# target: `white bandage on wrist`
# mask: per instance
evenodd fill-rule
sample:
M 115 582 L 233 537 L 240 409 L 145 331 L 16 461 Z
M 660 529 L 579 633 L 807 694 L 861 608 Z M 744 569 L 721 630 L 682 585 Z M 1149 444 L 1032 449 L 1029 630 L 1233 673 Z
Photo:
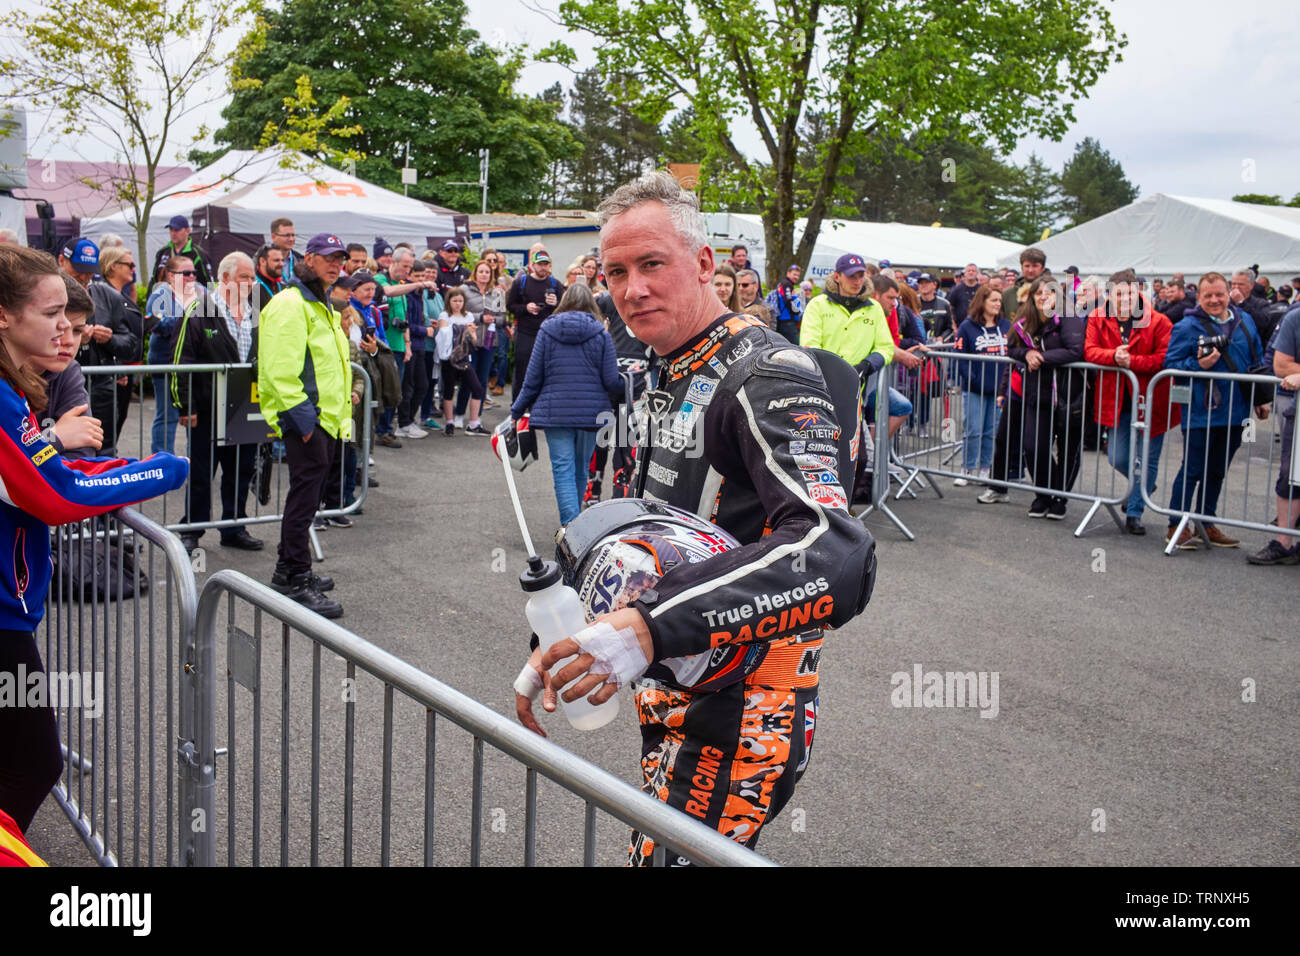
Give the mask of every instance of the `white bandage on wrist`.
M 651 663 L 647 660 L 632 627 L 615 630 L 608 622 L 599 622 L 573 635 L 575 641 L 585 653 L 591 654 L 595 659 L 588 673 L 609 675 L 608 680 L 614 682 L 620 688 L 644 673 Z
M 534 702 L 543 691 L 543 680 L 541 674 L 529 664 L 525 664 L 513 685 L 515 692 L 519 695 L 525 697 Z

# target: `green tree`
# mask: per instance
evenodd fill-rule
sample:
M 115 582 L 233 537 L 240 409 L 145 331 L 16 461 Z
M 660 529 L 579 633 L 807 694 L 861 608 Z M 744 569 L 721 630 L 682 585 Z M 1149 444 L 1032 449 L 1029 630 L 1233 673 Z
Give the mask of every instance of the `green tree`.
M 596 36 L 597 62 L 604 73 L 637 78 L 625 88 L 635 109 L 647 120 L 659 122 L 673 103 L 694 107 L 695 126 L 705 150 L 703 180 L 734 196 L 748 198 L 763 212 L 770 281 L 781 263 L 796 261 L 806 266 L 850 155 L 845 145 L 867 137 L 939 139 L 958 126 L 967 126 L 1007 148 L 1024 132 L 1059 139 L 1073 119 L 1073 102 L 1090 88 L 1127 42 L 1114 28 L 1103 0 L 1045 0 L 1017 6 L 997 0 L 939 3 L 928 0 L 718 0 L 644 0 L 631 5 L 614 0 L 562 0 L 559 15 L 568 28 Z M 810 167 L 816 170 L 804 195 L 796 196 L 800 123 L 815 111 L 828 113 L 833 122 Z M 753 126 L 763 147 L 761 160 L 744 155 L 734 134 L 741 125 Z M 558 42 L 543 53 L 560 61 L 574 62 L 573 50 Z M 794 221 L 805 215 L 809 222 L 796 251 L 793 241 Z
M 1061 192 L 1064 200 L 1064 210 L 1072 225 L 1077 225 L 1127 205 L 1137 198 L 1139 190 L 1125 177 L 1121 164 L 1102 148 L 1099 142 L 1087 136 L 1076 148 L 1072 157 L 1065 163 L 1060 179 Z
M 1054 229 L 1062 216 L 1063 206 L 1059 177 L 1036 153 L 1032 153 L 1024 166 L 1016 168 L 1011 184 L 1004 194 L 1004 218 L 998 232 L 999 237 L 1029 245 L 1041 241 L 1045 229 Z
M 241 41 L 230 67 L 231 102 L 222 113 L 227 124 L 216 134 L 217 142 L 236 148 L 257 148 L 268 125 L 279 126 L 285 121 L 285 99 L 294 96 L 300 76 L 307 75 L 318 102 L 331 107 L 341 96 L 350 98 L 344 121 L 362 129 L 346 140 L 324 130 L 319 137 L 322 148 L 357 150 L 356 175 L 398 191 L 408 143 L 419 180 L 409 194 L 457 208 L 478 208 L 481 196 L 477 187 L 448 185 L 479 179 L 479 149 L 490 149 L 489 200 L 491 208 L 532 213 L 551 193 L 550 173 L 553 162 L 571 155 L 576 148 L 572 135 L 557 117 L 557 103 L 518 94 L 514 89 L 523 61 L 519 51 L 496 51 L 465 25 L 466 9 L 462 0 L 355 0 L 345 5 L 317 0 L 286 0 L 279 11 L 269 11 Z
M 1275 194 L 1271 195 L 1251 193 L 1238 194 L 1231 197 L 1231 201 L 1245 203 L 1274 206 L 1280 206 L 1284 205 L 1281 196 Z M 1297 194 L 1297 198 L 1300 198 L 1300 194 Z
M 663 151 L 662 137 L 657 126 L 639 118 L 614 92 L 620 82 L 608 83 L 598 70 L 592 69 L 578 74 L 569 97 L 568 123 L 582 149 L 581 154 L 567 164 L 566 200 L 579 207 L 592 209 L 621 183 L 637 174 L 647 162 L 654 162 Z
M 193 91 L 202 89 L 226 67 L 216 45 L 223 32 L 243 27 L 261 6 L 256 0 L 193 0 L 184 4 L 162 0 L 83 0 L 73 9 L 54 7 L 36 12 L 11 11 L 0 17 L 0 29 L 7 35 L 0 58 L 0 101 L 23 104 L 34 116 L 46 112 L 54 119 L 46 128 L 53 138 L 85 137 L 107 148 L 120 172 L 106 165 L 94 184 L 112 200 L 128 208 L 136 229 L 137 257 L 143 275 L 147 267 L 146 230 L 153 207 L 170 193 L 159 192 L 155 178 L 158 166 L 180 158 L 191 144 L 178 142 L 178 131 L 212 101 Z M 209 134 L 201 127 L 195 141 Z

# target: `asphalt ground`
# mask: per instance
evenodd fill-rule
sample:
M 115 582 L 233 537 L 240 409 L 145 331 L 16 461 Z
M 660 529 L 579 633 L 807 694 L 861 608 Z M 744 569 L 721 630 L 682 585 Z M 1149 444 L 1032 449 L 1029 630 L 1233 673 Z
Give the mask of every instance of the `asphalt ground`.
M 1300 732 L 1300 567 L 1251 567 L 1244 559 L 1266 536 L 1242 531 L 1242 548 L 1162 555 L 1164 519 L 1147 514 L 1147 537 L 1123 536 L 1101 515 L 1083 539 L 1070 534 L 1083 509 L 1073 501 L 1066 523 L 1027 519 L 1028 493 L 1014 491 L 1008 504 L 979 505 L 980 487 L 956 488 L 944 479 L 942 500 L 930 492 L 891 505 L 917 536 L 908 543 L 881 514 L 865 519 L 878 541 L 879 571 L 874 597 L 863 615 L 827 638 L 821 665 L 821 705 L 811 763 L 789 806 L 764 831 L 759 850 L 782 865 L 1296 865 Z M 526 559 L 500 469 L 486 439 L 433 434 L 399 449 L 376 448 L 378 488 L 371 489 L 354 527 L 321 534 L 326 559 L 317 570 L 335 577 L 346 627 L 502 714 L 513 717 L 512 682 L 527 655 L 523 599 L 516 579 Z M 392 862 L 413 865 L 423 858 L 424 709 L 400 699 L 394 705 Z M 379 683 L 363 677 L 357 683 L 356 861 L 377 862 L 382 825 L 383 694 Z M 471 739 L 445 720 L 437 728 L 435 863 L 468 862 Z M 310 859 L 309 645 L 299 637 L 291 647 L 288 793 L 289 863 Z M 263 621 L 261 863 L 280 861 L 280 635 L 273 623 Z M 489 747 L 485 759 L 483 861 L 506 866 L 522 862 L 523 771 Z M 627 696 L 614 723 L 595 733 L 574 732 L 558 714 L 544 718 L 553 740 L 632 784 L 639 783 L 639 735 Z M 998 708 L 897 707 L 896 676 L 918 667 L 924 671 L 997 673 Z M 219 860 L 226 861 L 227 795 L 235 793 L 235 861 L 252 858 L 251 694 L 236 687 L 237 756 L 232 789 L 229 764 L 218 767 Z M 322 749 L 319 852 L 323 863 L 342 862 L 342 707 L 326 702 Z M 540 790 L 539 863 L 580 862 L 582 811 L 578 801 L 544 780 Z M 545 451 L 542 460 L 520 476 L 520 494 L 535 542 L 548 552 L 558 518 Z M 47 800 L 28 834 L 34 849 L 53 864 L 85 864 L 87 855 L 53 800 Z M 269 581 L 278 525 L 253 529 L 269 546 L 257 554 L 222 549 L 211 531 L 203 539 L 206 574 L 224 566 Z M 597 862 L 622 862 L 628 828 L 601 815 L 597 830 Z M 226 740 L 226 686 L 219 677 L 218 743 Z M 325 685 L 339 686 L 343 664 L 324 655 Z M 490 429 L 504 414 L 496 408 L 483 417 Z M 252 617 L 240 609 L 239 625 L 252 633 Z

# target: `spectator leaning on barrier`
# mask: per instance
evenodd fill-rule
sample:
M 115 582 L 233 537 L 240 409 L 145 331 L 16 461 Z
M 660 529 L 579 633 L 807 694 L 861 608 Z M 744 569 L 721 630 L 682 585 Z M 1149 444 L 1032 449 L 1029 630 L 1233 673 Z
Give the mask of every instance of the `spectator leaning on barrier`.
M 1002 373 L 1002 365 L 994 362 L 957 362 L 957 374 L 963 393 L 963 474 L 981 479 L 987 478 L 992 466 L 998 419 L 997 392 Z M 985 284 L 971 301 L 970 316 L 961 325 L 957 333 L 957 348 L 962 353 L 990 356 L 1006 356 L 1010 323 L 1000 315 L 1003 292 Z M 969 484 L 969 478 L 961 477 L 953 482 L 959 486 Z
M 258 348 L 258 383 L 262 410 L 270 427 L 284 439 L 291 483 L 284 507 L 278 559 L 271 586 L 325 617 L 336 618 L 343 614 L 342 606 L 324 595 L 335 582 L 312 573 L 309 528 L 321 500 L 326 479 L 341 463 L 341 442 L 351 437 L 350 364 L 348 344 L 329 301 L 329 289 L 339 277 L 346 252 L 338 237 L 322 233 L 309 240 L 306 253 L 293 278 L 262 312 Z
M 182 215 L 175 215 L 168 221 L 169 242 L 156 252 L 152 274 L 154 283 L 164 281 L 165 264 L 173 256 L 183 256 L 191 261 L 200 284 L 207 286 L 211 281 L 206 252 L 193 242 L 188 219 Z
M 1241 444 L 1244 423 L 1249 417 L 1254 389 L 1234 381 L 1217 381 L 1192 378 L 1192 398 L 1182 422 L 1185 444 L 1184 460 L 1173 484 L 1170 508 L 1174 512 L 1196 512 L 1215 517 L 1220 490 L 1232 459 Z M 1245 373 L 1260 365 L 1263 348 L 1251 317 L 1231 303 L 1227 280 L 1219 273 L 1204 274 L 1198 284 L 1198 304 L 1173 329 L 1165 367 L 1173 369 Z M 1224 534 L 1212 523 L 1204 523 L 1207 542 L 1216 547 L 1236 547 L 1240 542 Z M 1180 549 L 1195 550 L 1197 535 L 1189 525 L 1176 543 Z M 1199 338 L 1224 336 L 1227 350 L 1199 347 Z M 1175 513 L 1170 519 L 1166 540 L 1170 540 L 1180 519 Z M 1256 404 L 1255 411 L 1261 420 L 1268 416 L 1267 404 Z
M 257 457 L 257 444 L 218 445 L 216 434 L 216 417 L 225 411 L 216 404 L 216 373 L 206 372 L 177 372 L 172 375 L 172 399 L 180 413 L 180 423 L 190 428 L 188 445 L 192 464 L 186 514 L 182 523 L 207 523 L 211 518 L 211 480 L 217 465 L 221 468 L 222 521 L 247 518 L 247 498 Z M 177 335 L 173 365 L 191 365 L 256 363 L 258 352 L 258 327 L 250 301 L 255 280 L 253 260 L 242 252 L 228 254 L 218 266 L 218 283 L 214 290 L 201 289 L 185 310 Z M 246 550 L 261 550 L 264 542 L 252 537 L 244 526 L 220 530 L 221 545 Z M 193 550 L 204 533 L 202 529 L 183 532 L 181 538 L 188 552 Z
M 893 361 L 907 372 L 899 374 L 899 382 L 906 386 L 906 375 L 920 368 L 924 360 L 914 351 L 926 349 L 909 312 L 904 313 L 900 311 L 898 282 L 883 272 L 870 280 L 876 299 L 885 315 L 886 325 L 894 346 Z M 890 426 L 888 435 L 893 436 L 913 413 L 913 405 L 903 392 L 891 386 L 888 392 Z M 875 405 L 875 393 L 871 392 L 864 406 L 864 413 L 869 421 L 873 420 Z
M 99 366 L 108 366 L 132 360 L 140 348 L 128 322 L 125 303 L 119 292 L 102 282 L 90 282 L 90 277 L 98 268 L 98 249 L 89 240 L 79 239 L 65 247 L 59 261 L 65 272 L 85 287 L 95 305 L 95 312 L 89 321 L 77 359 L 83 369 Z M 87 382 L 93 415 L 103 423 L 105 433 L 104 454 L 113 454 L 117 429 L 117 395 L 115 379 L 104 375 L 92 375 Z
M 407 312 L 407 293 L 423 288 L 423 282 L 408 281 L 415 256 L 409 248 L 392 248 L 375 258 L 382 264 L 387 259 L 387 272 L 377 274 L 375 278 L 387 307 L 387 313 L 385 317 L 387 341 L 397 365 L 399 377 L 403 384 L 413 355 Z M 381 417 L 379 443 L 389 447 L 402 447 L 394 432 L 394 422 L 397 416 L 398 406 L 387 408 Z M 377 244 L 376 251 L 382 252 Z
M 600 417 L 611 409 L 610 393 L 622 392 L 613 340 L 598 316 L 594 298 L 586 287 L 569 287 L 556 312 L 542 324 L 536 347 L 526 373 L 522 390 L 510 409 L 515 420 L 531 409 L 530 427 L 543 429 L 548 449 L 560 523 L 565 526 L 578 515 L 587 483 L 588 465 L 595 450 Z
M 63 279 L 67 295 L 66 314 L 70 324 L 68 331 L 60 338 L 56 355 L 36 355 L 31 362 L 41 372 L 47 387 L 47 410 L 41 424 L 53 423 L 46 436 L 58 453 L 68 458 L 81 458 L 94 456 L 103 443 L 102 423 L 89 413 L 89 399 L 84 376 L 75 358 L 84 328 L 94 309 L 93 301 L 76 281 L 65 275 Z
M 840 256 L 834 269 L 826 281 L 824 293 L 812 299 L 805 310 L 801 325 L 800 345 L 805 348 L 822 348 L 838 356 L 855 368 L 864 384 L 893 359 L 896 350 L 881 306 L 868 296 L 868 267 L 861 257 L 850 253 Z M 864 449 L 858 457 L 854 486 L 856 498 L 869 492 L 865 478 L 869 456 Z M 874 427 L 864 415 L 864 428 Z
M 171 257 L 165 267 L 166 282 L 156 285 L 145 305 L 152 327 L 149 338 L 148 363 L 152 365 L 172 364 L 175 352 L 176 334 L 185 310 L 197 295 L 198 288 L 192 265 L 185 257 Z M 152 378 L 155 403 L 155 411 L 151 435 L 151 449 L 154 454 L 160 451 L 173 452 L 179 413 L 172 401 L 169 377 L 165 374 L 153 374 Z
M 140 365 L 143 360 L 144 318 L 135 294 L 136 267 L 133 253 L 120 244 L 101 251 L 99 269 L 103 284 L 116 292 L 122 301 L 123 317 L 132 337 L 132 353 L 128 355 L 116 355 L 116 361 L 120 364 Z M 112 430 L 110 444 L 114 445 L 129 415 L 130 404 L 135 384 L 131 377 L 125 376 L 116 379 L 116 409 L 117 417 Z M 105 289 L 105 295 L 111 298 Z
M 1300 535 L 1288 534 L 1285 529 L 1300 528 L 1300 469 L 1292 469 L 1297 411 L 1297 391 L 1300 387 L 1300 308 L 1291 308 L 1283 318 L 1271 343 L 1273 373 L 1283 379 L 1277 390 L 1276 410 L 1281 429 L 1281 449 L 1279 473 L 1276 485 L 1278 535 L 1259 552 L 1248 558 L 1249 563 L 1259 565 L 1286 564 L 1300 564 Z
M 1059 285 L 1046 273 L 1030 284 L 1008 337 L 1008 355 L 1027 367 L 1023 380 L 1025 426 L 1024 453 L 1031 466 L 1035 485 L 1058 491 L 1071 491 L 1079 471 L 1082 451 L 1084 380 L 1081 372 L 1061 367 L 1083 359 L 1085 331 L 1081 317 L 1058 314 Z M 1063 520 L 1067 510 L 1066 497 L 1040 492 L 1031 504 L 1029 517 Z
M 12 688 L 17 682 L 23 690 L 46 674 L 34 634 L 43 617 L 52 572 L 50 526 L 80 521 L 171 491 L 184 483 L 187 467 L 184 460 L 161 454 L 144 461 L 75 461 L 60 456 L 37 422 L 49 412 L 47 389 L 38 369 L 72 344 L 71 326 L 66 314 L 66 286 L 56 261 L 45 253 L 7 244 L 0 246 L 0 442 L 0 482 L 6 491 L 0 502 L 0 573 L 6 584 L 0 591 L 0 672 Z M 63 767 L 55 711 L 51 700 L 19 700 L 27 705 L 14 707 L 12 697 L 0 709 L 0 808 L 26 832 L 48 792 L 57 782 Z
M 1131 465 L 1136 472 L 1133 490 L 1126 506 L 1126 531 L 1132 535 L 1146 534 L 1141 520 L 1145 509 L 1140 486 L 1145 479 L 1148 495 L 1154 492 L 1165 433 L 1181 419 L 1181 407 L 1169 401 L 1170 379 L 1162 379 L 1154 394 L 1152 407 L 1142 409 L 1151 378 L 1164 367 L 1173 324 L 1141 294 L 1132 269 L 1113 274 L 1108 281 L 1111 291 L 1104 308 L 1094 313 L 1087 322 L 1084 358 L 1089 363 L 1132 370 L 1138 381 L 1136 395 L 1126 375 L 1099 373 L 1095 394 L 1094 413 L 1097 424 L 1109 428 L 1108 461 L 1117 471 L 1127 475 Z M 1145 425 L 1150 437 L 1150 450 L 1147 462 L 1140 461 L 1140 435 L 1133 439 L 1131 430 L 1135 414 Z

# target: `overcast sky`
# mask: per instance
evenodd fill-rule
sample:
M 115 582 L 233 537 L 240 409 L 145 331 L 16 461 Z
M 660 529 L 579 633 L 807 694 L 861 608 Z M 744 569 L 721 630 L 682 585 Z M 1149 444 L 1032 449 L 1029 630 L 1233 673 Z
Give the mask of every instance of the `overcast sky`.
M 1122 61 L 1101 77 L 1088 98 L 1076 106 L 1077 121 L 1061 142 L 1026 140 L 1012 154 L 1021 163 L 1034 151 L 1058 171 L 1082 138 L 1092 136 L 1117 159 L 1143 196 L 1158 192 L 1225 199 L 1243 191 L 1282 195 L 1285 202 L 1300 190 L 1300 23 L 1295 0 L 1176 0 L 1119 0 L 1111 6 L 1113 22 L 1130 38 Z M 569 33 L 529 9 L 539 5 L 555 10 L 558 0 L 470 0 L 470 22 L 486 40 L 528 44 L 536 50 L 557 39 L 565 39 L 577 50 L 584 66 L 595 62 L 590 36 Z M 523 89 L 535 93 L 557 81 L 569 87 L 572 75 L 563 68 L 534 64 L 525 71 Z M 762 149 L 755 133 L 742 138 L 754 156 Z M 1243 171 L 1253 171 L 1255 182 L 1243 181 Z
M 1231 5 L 1209 0 L 1118 0 L 1111 8 L 1116 25 L 1130 37 L 1123 61 L 1104 74 L 1088 98 L 1076 106 L 1077 121 L 1060 143 L 1026 139 L 1012 155 L 1019 163 L 1035 150 L 1058 171 L 1083 136 L 1094 136 L 1116 158 L 1144 196 L 1158 192 L 1224 199 L 1242 191 L 1282 195 L 1285 200 L 1300 191 L 1300 85 L 1296 52 L 1300 47 L 1300 23 L 1294 0 L 1239 0 Z M 468 0 L 471 25 L 492 44 L 523 43 L 536 50 L 556 39 L 566 39 L 579 53 L 582 66 L 594 63 L 590 36 L 568 33 L 531 9 L 530 4 L 556 8 L 558 0 Z M 573 74 L 560 67 L 531 63 L 524 72 L 520 91 L 533 94 L 558 81 L 570 87 Z M 91 142 L 78 145 L 85 158 L 107 159 L 106 151 Z M 761 151 L 757 136 L 751 132 L 738 137 L 753 155 Z M 72 156 L 69 145 L 42 146 L 42 154 Z M 0 0 L 0 9 L 35 6 L 35 0 Z M 208 110 L 206 121 L 213 129 L 222 124 L 218 106 Z

